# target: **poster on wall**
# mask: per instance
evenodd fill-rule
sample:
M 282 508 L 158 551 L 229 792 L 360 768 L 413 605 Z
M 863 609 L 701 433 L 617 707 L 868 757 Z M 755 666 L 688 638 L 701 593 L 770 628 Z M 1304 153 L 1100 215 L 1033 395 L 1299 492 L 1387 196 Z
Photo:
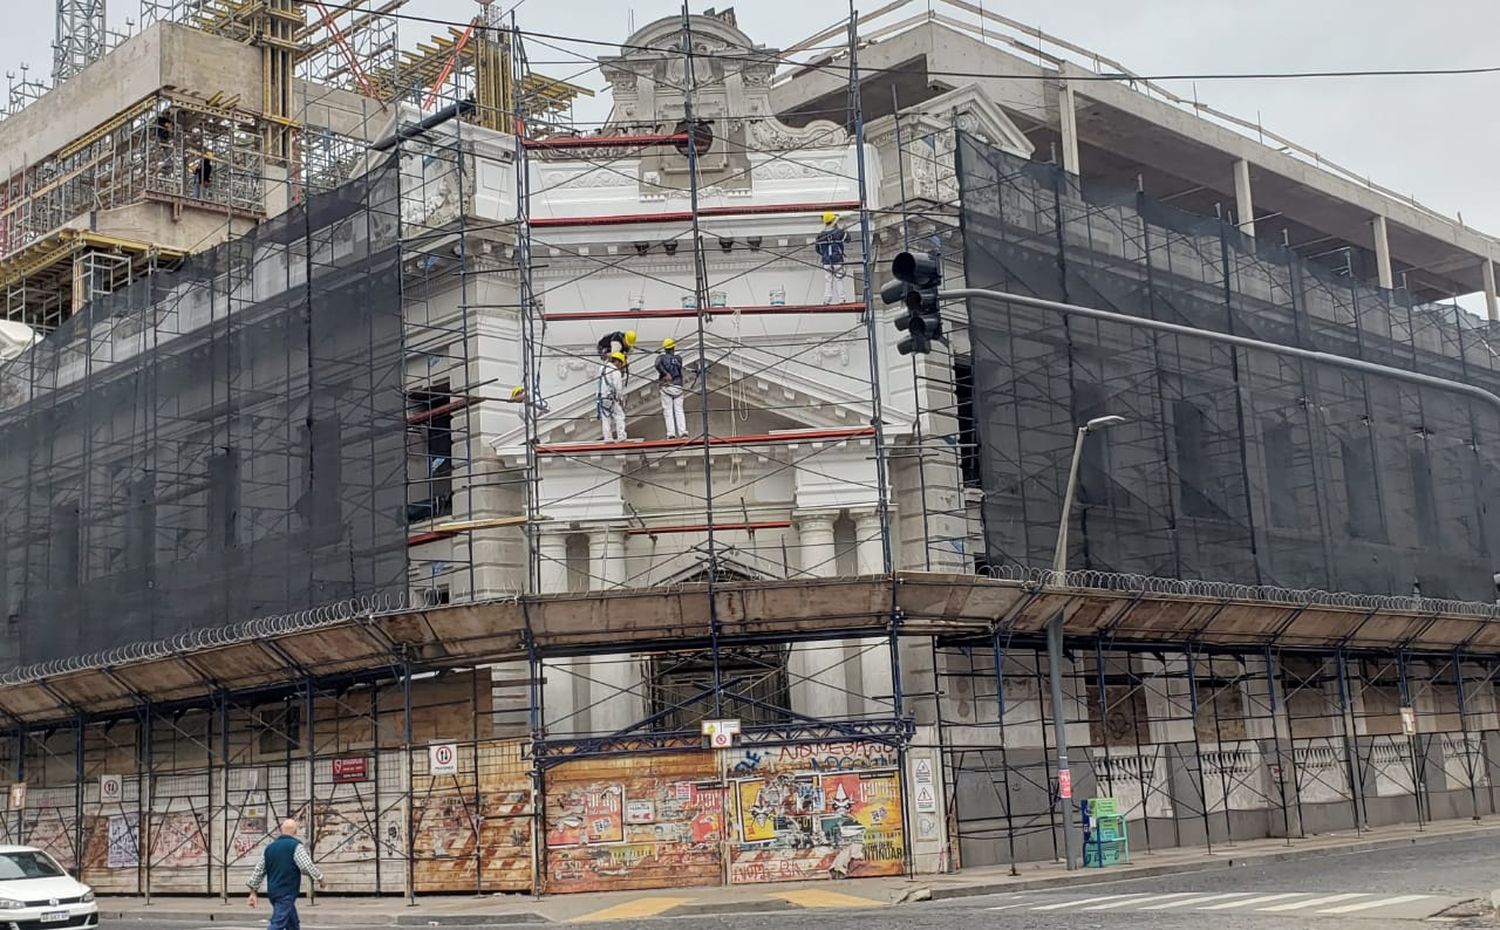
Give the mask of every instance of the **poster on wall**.
M 552 821 L 547 834 L 547 845 L 557 847 L 623 843 L 624 839 L 624 790 L 622 785 L 593 785 L 572 791 L 561 799 L 562 813 Z
M 631 824 L 650 824 L 656 821 L 655 802 L 651 800 L 629 800 L 626 805 L 625 822 Z
M 133 868 L 139 866 L 139 854 L 137 840 L 137 815 L 133 813 L 108 816 L 106 866 L 111 869 Z
M 901 874 L 905 855 L 899 774 L 891 769 L 829 772 L 775 772 L 736 781 L 738 846 L 731 850 L 730 881 L 745 883 Z

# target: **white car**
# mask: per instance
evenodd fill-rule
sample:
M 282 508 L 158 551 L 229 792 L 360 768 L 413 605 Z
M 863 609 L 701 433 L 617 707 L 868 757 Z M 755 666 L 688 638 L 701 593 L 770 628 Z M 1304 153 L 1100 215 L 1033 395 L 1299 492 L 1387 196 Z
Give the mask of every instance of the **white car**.
M 98 910 L 93 890 L 74 878 L 46 853 L 36 848 L 23 846 L 0 846 L 0 930 L 57 930 L 98 926 Z

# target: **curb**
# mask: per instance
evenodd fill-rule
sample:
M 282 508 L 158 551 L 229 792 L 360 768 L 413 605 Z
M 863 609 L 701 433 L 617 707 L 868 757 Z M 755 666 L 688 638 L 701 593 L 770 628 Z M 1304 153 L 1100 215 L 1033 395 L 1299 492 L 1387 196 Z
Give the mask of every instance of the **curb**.
M 425 915 L 419 914 L 392 915 L 378 912 L 367 915 L 343 914 L 320 915 L 313 909 L 303 910 L 303 916 L 311 923 L 328 926 L 451 927 L 488 927 L 531 926 L 554 923 L 551 919 L 535 912 Z M 263 923 L 259 918 L 238 918 L 223 911 L 181 911 L 165 912 L 143 908 L 128 910 L 99 910 L 100 920 L 140 922 L 162 920 L 233 924 L 246 922 Z
M 1081 885 L 1108 884 L 1148 878 L 1209 872 L 1264 863 L 1275 863 L 1331 856 L 1349 855 L 1412 846 L 1422 846 L 1492 835 L 1494 830 L 1470 830 L 1452 833 L 1410 836 L 1353 842 L 1343 845 L 1311 849 L 1294 848 L 1198 862 L 1140 867 L 1112 874 L 1101 870 L 1092 874 L 1073 873 L 1032 879 L 1021 878 L 956 887 L 930 887 L 930 900 L 947 900 L 986 895 Z M 1494 893 L 1500 902 L 1500 889 Z

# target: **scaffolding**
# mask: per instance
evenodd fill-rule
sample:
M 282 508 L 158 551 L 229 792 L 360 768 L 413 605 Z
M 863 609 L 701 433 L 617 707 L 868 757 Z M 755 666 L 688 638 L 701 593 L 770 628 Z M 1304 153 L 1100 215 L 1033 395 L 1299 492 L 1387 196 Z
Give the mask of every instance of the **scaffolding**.
M 619 88 L 650 82 L 660 99 L 587 127 L 565 117 L 584 87 L 534 74 L 526 50 L 544 41 L 485 11 L 468 26 L 404 52 L 392 3 L 305 4 L 286 154 L 263 123 L 240 118 L 234 132 L 261 167 L 289 157 L 292 210 L 243 237 L 192 257 L 68 234 L 38 248 L 71 250 L 70 314 L 19 300 L 54 337 L 4 372 L 7 501 L 0 589 L 25 622 L 10 658 L 45 664 L 4 677 L 0 709 L 14 724 L 0 767 L 31 787 L 25 809 L 0 811 L 0 839 L 43 845 L 102 891 L 229 894 L 282 816 L 305 819 L 313 854 L 340 893 L 559 892 L 899 873 L 1055 858 L 1065 816 L 1047 740 L 1060 711 L 1076 746 L 1075 793 L 1116 796 L 1147 850 L 1496 812 L 1495 610 L 1470 604 L 1187 583 L 1175 564 L 1154 577 L 1095 571 L 1041 581 L 1000 550 L 974 547 L 1018 525 L 977 516 L 977 465 L 996 470 L 994 378 L 1047 363 L 1042 353 L 998 367 L 984 318 L 950 314 L 951 347 L 898 365 L 883 356 L 888 319 L 870 305 L 877 256 L 935 243 L 950 283 L 1052 282 L 1060 256 L 1104 298 L 1106 273 L 1145 253 L 1188 263 L 1201 283 L 1262 280 L 1252 255 L 1224 256 L 1222 230 L 1140 246 L 1120 205 L 1091 203 L 1052 170 L 979 149 L 952 111 L 891 109 L 898 168 L 868 166 L 857 22 L 819 66 L 848 75 L 848 103 L 794 130 L 715 86 L 766 87 L 786 60 L 704 16 L 650 27 L 596 66 Z M 595 439 L 598 336 L 635 329 L 627 441 Z M 682 346 L 692 428 L 687 438 L 661 434 L 647 353 L 668 334 Z M 820 303 L 812 239 L 824 211 L 850 221 L 848 294 Z M 1440 312 L 1399 342 L 1447 372 L 1489 348 Z M 154 17 L 235 32 L 276 3 L 152 2 Z M 1069 603 L 1066 708 L 1049 707 L 1039 655 L 1041 624 Z M 994 507 L 1023 491 L 1045 497 L 1065 456 L 1049 448 L 986 490 Z M 1005 337 L 1056 348 L 1059 323 L 1016 314 Z M 997 169 L 961 199 L 953 158 Z M 1119 505 L 1091 471 L 1082 520 Z M 61 631 L 103 628 L 117 634 L 100 657 Z M 1102 379 L 1112 400 L 1148 376 L 1139 366 Z M 150 629 L 102 624 L 104 610 L 149 615 Z M 1008 244 L 1005 282 L 988 279 L 994 239 Z M 117 140 L 156 135 L 151 107 Z M 1189 366 L 1199 380 L 1228 367 L 1217 355 Z M 337 111 L 326 132 L 309 130 L 314 107 Z M 943 797 L 922 802 L 924 765 Z

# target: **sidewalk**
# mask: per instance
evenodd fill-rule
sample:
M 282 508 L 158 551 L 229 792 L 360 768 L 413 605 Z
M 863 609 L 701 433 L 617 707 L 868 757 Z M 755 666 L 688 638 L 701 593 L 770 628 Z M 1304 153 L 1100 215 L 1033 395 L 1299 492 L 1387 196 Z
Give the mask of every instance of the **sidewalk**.
M 310 924 L 403 926 L 530 925 L 550 923 L 637 920 L 650 917 L 829 908 L 877 907 L 922 900 L 937 900 L 1222 869 L 1254 864 L 1440 842 L 1477 836 L 1500 836 L 1500 820 L 1486 822 L 1452 821 L 1426 825 L 1420 830 L 1411 825 L 1378 828 L 1360 833 L 1334 833 L 1293 840 L 1265 839 L 1216 846 L 1212 855 L 1199 847 L 1135 854 L 1130 865 L 1069 873 L 1058 863 L 1025 863 L 1012 876 L 1008 867 L 972 868 L 950 875 L 898 878 L 546 896 L 539 899 L 523 894 L 419 897 L 413 907 L 400 898 L 322 896 L 316 904 L 303 903 L 303 916 Z M 141 898 L 119 897 L 100 898 L 100 911 L 106 919 L 146 920 L 171 918 L 209 922 L 259 923 L 268 913 L 265 902 L 253 913 L 237 893 L 227 905 L 206 897 L 158 897 L 148 907 Z

